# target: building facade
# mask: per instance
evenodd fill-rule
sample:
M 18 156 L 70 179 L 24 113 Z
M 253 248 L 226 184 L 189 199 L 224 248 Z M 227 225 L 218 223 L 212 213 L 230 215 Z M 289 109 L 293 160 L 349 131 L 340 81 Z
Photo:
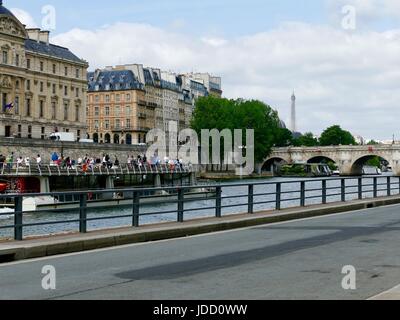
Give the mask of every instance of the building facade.
M 0 96 L 1 100 L 0 121 L 0 136 L 19 138 L 27 138 L 48 139 L 51 133 L 58 131 L 73 132 L 77 140 L 86 137 L 86 124 L 85 113 L 88 63 L 80 59 L 66 48 L 50 44 L 49 39 L 49 32 L 38 29 L 28 29 L 0 2 Z
M 207 74 L 202 74 L 204 79 L 193 74 L 177 74 L 160 70 L 156 68 L 146 68 L 138 64 L 107 67 L 102 70 L 97 70 L 88 74 L 88 98 L 87 115 L 88 135 L 96 142 L 102 143 L 135 144 L 141 144 L 146 143 L 146 133 L 155 128 L 168 132 L 170 128 L 170 123 L 173 122 L 179 131 L 189 127 L 195 104 L 197 98 L 211 94 L 221 96 L 221 78 L 208 76 L 213 81 L 207 80 Z M 118 95 L 133 98 L 128 101 L 116 100 Z M 211 89 L 214 80 L 219 90 Z M 126 112 L 126 108 L 131 111 L 129 121 Z M 122 126 L 123 130 L 118 129 Z

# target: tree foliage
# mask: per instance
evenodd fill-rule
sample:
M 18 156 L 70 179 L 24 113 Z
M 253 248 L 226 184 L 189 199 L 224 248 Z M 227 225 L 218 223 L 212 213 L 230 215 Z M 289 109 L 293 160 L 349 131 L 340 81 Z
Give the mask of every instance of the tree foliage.
M 320 138 L 319 141 L 321 146 L 342 145 L 356 145 L 356 141 L 351 133 L 347 131 L 342 129 L 339 125 L 335 125 L 328 128 L 322 133 Z
M 311 147 L 320 145 L 318 139 L 314 137 L 313 133 L 309 132 L 308 132 L 298 138 L 293 140 L 293 145 L 297 147 L 303 147 L 301 146 L 307 147 Z
M 200 135 L 202 129 L 217 129 L 221 131 L 225 129 L 229 129 L 233 131 L 235 129 L 254 129 L 255 139 L 254 144 L 255 160 L 260 163 L 271 151 L 273 146 L 285 144 L 289 141 L 288 133 L 279 127 L 280 121 L 277 112 L 268 105 L 258 100 L 244 100 L 242 99 L 232 100 L 210 96 L 197 99 L 196 105 L 191 123 L 191 127 Z M 243 130 L 243 142 L 245 145 L 246 139 L 246 134 Z

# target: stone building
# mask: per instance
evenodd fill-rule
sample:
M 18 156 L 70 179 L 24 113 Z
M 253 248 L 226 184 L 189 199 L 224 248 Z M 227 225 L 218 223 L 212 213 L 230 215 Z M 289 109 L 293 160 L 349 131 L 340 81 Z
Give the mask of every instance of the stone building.
M 215 86 L 220 88 L 221 79 L 204 74 L 193 75 L 177 74 L 154 68 L 146 68 L 139 64 L 132 64 L 106 68 L 88 74 L 88 96 L 87 119 L 89 137 L 97 142 L 104 143 L 135 144 L 146 143 L 146 135 L 149 130 L 156 128 L 168 132 L 170 123 L 175 123 L 178 131 L 189 127 L 197 97 L 210 95 L 212 90 L 214 95 L 222 94 L 222 91 L 212 89 L 212 80 L 216 82 Z M 128 118 L 127 109 L 131 111 Z M 130 101 L 125 100 L 129 95 Z M 120 100 L 116 101 L 118 95 Z
M 50 134 L 56 131 L 73 132 L 76 139 L 86 137 L 86 125 L 85 112 L 87 81 L 86 76 L 88 63 L 74 55 L 69 49 L 51 44 L 49 40 L 49 32 L 38 29 L 28 29 L 7 9 L 3 5 L 3 1 L 0 0 L 0 97 L 1 101 L 0 116 L 0 136 L 20 138 L 27 138 L 48 139 Z

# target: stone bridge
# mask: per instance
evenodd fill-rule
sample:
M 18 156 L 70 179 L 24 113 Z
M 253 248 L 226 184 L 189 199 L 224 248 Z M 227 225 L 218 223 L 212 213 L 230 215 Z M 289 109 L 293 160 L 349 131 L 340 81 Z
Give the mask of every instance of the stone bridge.
M 318 147 L 299 147 L 277 148 L 273 149 L 271 155 L 265 159 L 264 163 L 258 168 L 264 171 L 270 171 L 272 166 L 281 163 L 285 163 L 289 164 L 296 163 L 319 163 L 325 160 L 334 162 L 338 165 L 341 175 L 358 175 L 362 174 L 363 165 L 370 159 L 376 156 L 380 157 L 389 162 L 394 174 L 400 177 L 400 145 L 380 145 L 372 146 L 365 145 L 361 146 L 340 146 Z

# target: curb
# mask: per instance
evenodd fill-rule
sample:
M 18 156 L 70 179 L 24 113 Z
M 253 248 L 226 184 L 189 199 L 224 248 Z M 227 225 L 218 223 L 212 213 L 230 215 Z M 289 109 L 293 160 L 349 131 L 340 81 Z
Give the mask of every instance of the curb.
M 400 204 L 400 196 L 350 201 L 346 203 L 331 203 L 327 205 L 319 205 L 300 208 L 285 209 L 280 211 L 259 212 L 251 215 L 247 214 L 234 215 L 221 218 L 210 218 L 194 220 L 180 224 L 176 223 L 166 226 L 149 226 L 138 229 L 129 228 L 116 230 L 103 230 L 103 235 L 98 231 L 86 234 L 78 234 L 64 238 L 60 237 L 49 237 L 23 241 L 0 244 L 0 263 L 66 254 L 131 244 L 164 240 L 237 229 L 281 222 L 328 215 L 383 206 L 396 204 Z

